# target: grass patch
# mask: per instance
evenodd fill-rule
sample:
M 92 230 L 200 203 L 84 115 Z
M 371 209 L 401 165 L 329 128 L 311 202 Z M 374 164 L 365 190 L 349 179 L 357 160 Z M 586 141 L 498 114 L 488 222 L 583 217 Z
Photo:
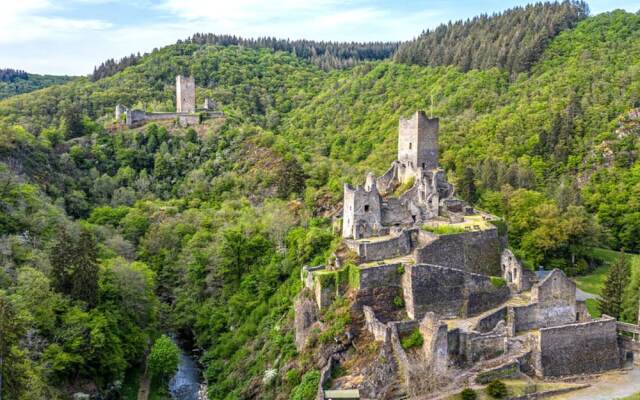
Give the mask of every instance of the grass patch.
M 394 190 L 393 195 L 396 197 L 398 197 L 414 186 L 415 181 L 415 177 L 411 177 L 409 180 L 404 183 L 400 185 Z
M 585 302 L 587 309 L 592 318 L 597 318 L 601 317 L 602 313 L 601 313 L 598 305 L 598 301 L 595 299 L 586 299 Z
M 421 228 L 422 230 L 430 232 L 441 235 L 457 234 L 466 232 L 464 227 L 453 225 L 441 225 L 435 226 L 423 225 Z
M 126 371 L 121 392 L 123 400 L 137 400 L 139 388 L 140 379 L 143 373 L 143 366 L 134 366 Z
M 603 264 L 602 265 L 589 274 L 576 277 L 574 279 L 579 289 L 592 294 L 601 295 L 607 273 L 612 263 L 616 261 L 620 256 L 620 252 L 612 250 L 599 248 L 592 248 L 587 255 Z M 640 256 L 638 255 L 626 253 L 625 255 L 631 263 L 632 268 L 637 268 L 640 264 Z
M 633 395 L 622 398 L 616 399 L 619 400 L 640 400 L 640 391 L 639 393 L 633 394 Z
M 506 286 L 506 282 L 503 278 L 495 276 L 491 276 L 490 279 L 492 285 L 498 288 L 505 286 Z

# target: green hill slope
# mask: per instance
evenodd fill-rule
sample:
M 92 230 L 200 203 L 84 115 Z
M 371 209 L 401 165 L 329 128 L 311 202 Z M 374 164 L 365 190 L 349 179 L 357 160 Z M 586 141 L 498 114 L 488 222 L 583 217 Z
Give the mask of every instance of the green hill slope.
M 18 71 L 7 69 L 0 69 L 0 100 L 9 97 L 30 92 L 54 85 L 62 84 L 74 79 L 74 77 L 64 76 L 46 75 L 30 74 L 23 71 Z

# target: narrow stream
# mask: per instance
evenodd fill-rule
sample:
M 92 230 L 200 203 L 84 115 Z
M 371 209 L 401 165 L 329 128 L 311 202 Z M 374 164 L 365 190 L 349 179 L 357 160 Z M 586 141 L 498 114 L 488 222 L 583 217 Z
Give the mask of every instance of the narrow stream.
M 206 397 L 200 394 L 201 384 L 201 378 L 199 366 L 194 359 L 182 346 L 180 342 L 174 340 L 180 349 L 180 360 L 177 372 L 171 380 L 169 384 L 169 390 L 172 400 L 206 400 Z

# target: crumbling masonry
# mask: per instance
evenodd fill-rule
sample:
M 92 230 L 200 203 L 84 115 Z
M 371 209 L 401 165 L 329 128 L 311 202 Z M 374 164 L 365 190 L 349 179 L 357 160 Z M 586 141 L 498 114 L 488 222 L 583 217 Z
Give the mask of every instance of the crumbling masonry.
M 303 268 L 302 280 L 315 301 L 297 299 L 296 343 L 301 350 L 317 321 L 318 313 L 332 304 L 336 297 L 349 293 L 353 303 L 353 314 L 362 316 L 365 330 L 393 354 L 399 381 L 406 391 L 420 384 L 425 375 L 414 373 L 426 369 L 437 384 L 429 390 L 435 392 L 523 373 L 542 378 L 599 372 L 620 367 L 622 356 L 640 346 L 638 342 L 624 339 L 619 347 L 619 331 L 631 332 L 637 340 L 640 328 L 634 325 L 623 326 L 607 315 L 595 320 L 590 317 L 583 302 L 576 301 L 576 285 L 559 270 L 554 270 L 541 277 L 525 268 L 508 248 L 504 224 L 494 216 L 474 209 L 455 197 L 455 192 L 438 163 L 438 120 L 417 111 L 410 119 L 399 119 L 398 158 L 381 178 L 367 173 L 364 186 L 345 185 L 342 218 L 343 251 L 337 253 L 331 265 Z M 400 345 L 401 339 L 417 329 L 425 340 L 421 348 L 406 350 Z M 366 382 L 357 387 L 364 399 L 383 395 L 385 389 Z

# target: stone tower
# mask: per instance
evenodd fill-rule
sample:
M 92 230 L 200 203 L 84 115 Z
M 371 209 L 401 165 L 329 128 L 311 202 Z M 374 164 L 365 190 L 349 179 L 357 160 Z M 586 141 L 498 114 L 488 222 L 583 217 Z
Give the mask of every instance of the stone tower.
M 179 113 L 195 113 L 196 109 L 195 88 L 195 82 L 193 77 L 186 77 L 179 75 L 176 78 L 176 111 Z
M 347 184 L 344 185 L 343 220 L 343 237 L 357 239 L 369 237 L 375 235 L 380 228 L 382 219 L 381 210 L 382 206 L 380 196 L 376 186 L 376 180 L 374 174 L 368 174 L 364 187 L 358 187 L 354 188 Z
M 398 153 L 398 161 L 401 163 L 403 171 L 399 177 L 402 182 L 406 182 L 418 172 L 418 169 L 429 170 L 437 169 L 439 165 L 438 161 L 439 155 L 438 137 L 439 127 L 439 122 L 438 118 L 428 118 L 423 111 L 418 111 L 409 118 L 400 117 L 399 128 Z

